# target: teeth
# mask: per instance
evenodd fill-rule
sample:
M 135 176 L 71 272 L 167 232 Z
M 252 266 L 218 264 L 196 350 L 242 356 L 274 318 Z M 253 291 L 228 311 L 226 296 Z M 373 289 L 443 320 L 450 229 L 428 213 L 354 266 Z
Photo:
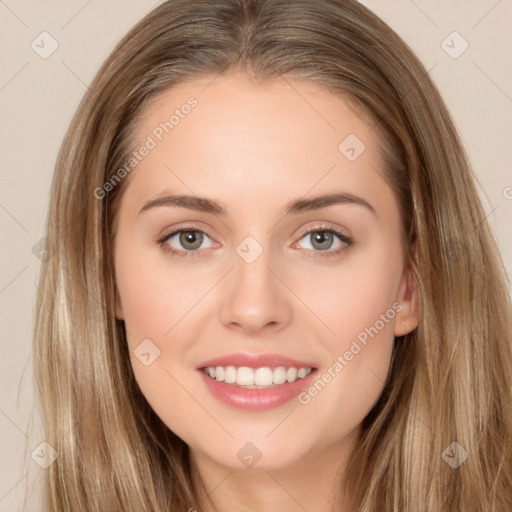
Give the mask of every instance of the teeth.
M 311 373 L 312 368 L 299 368 L 291 367 L 287 368 L 282 366 L 274 368 L 266 367 L 255 369 L 247 367 L 240 367 L 228 366 L 226 367 L 218 366 L 205 368 L 204 372 L 212 378 L 218 381 L 245 387 L 257 389 L 266 388 L 275 385 L 280 385 L 288 382 L 292 382 L 304 378 Z
M 236 368 L 232 366 L 229 366 L 224 369 L 224 381 L 227 383 L 235 383 L 237 374 Z
M 277 385 L 278 385 L 282 384 L 286 382 L 286 378 L 287 372 L 285 368 L 283 367 L 279 367 L 274 370 L 273 375 L 273 383 Z
M 286 373 L 286 379 L 288 382 L 292 382 L 296 380 L 297 380 L 298 372 L 297 368 L 291 367 L 293 368 L 288 368 L 288 369 Z
M 257 369 L 254 373 L 254 384 L 260 386 L 269 386 L 273 384 L 273 371 L 267 367 Z
M 239 385 L 250 385 L 250 386 L 254 385 L 254 372 L 251 368 L 245 367 L 239 367 L 237 371 L 236 378 L 236 383 Z

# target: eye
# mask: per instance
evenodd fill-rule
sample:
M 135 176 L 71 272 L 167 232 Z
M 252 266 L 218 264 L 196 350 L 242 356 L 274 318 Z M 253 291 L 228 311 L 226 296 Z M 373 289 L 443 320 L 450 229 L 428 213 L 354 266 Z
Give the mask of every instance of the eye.
M 353 244 L 353 240 L 339 231 L 331 227 L 322 227 L 324 226 L 311 229 L 304 234 L 298 243 L 303 240 L 306 240 L 307 255 L 315 257 L 329 257 L 339 255 Z M 185 257 L 192 256 L 199 256 L 200 249 L 206 249 L 216 245 L 204 231 L 197 229 L 191 229 L 184 228 L 170 232 L 162 236 L 158 241 L 163 250 L 174 255 Z M 204 243 L 209 240 L 211 242 L 205 246 Z
M 163 249 L 173 254 L 178 254 L 184 256 L 190 256 L 186 253 L 196 252 L 200 249 L 204 249 L 213 246 L 213 243 L 204 247 L 203 243 L 208 240 L 212 241 L 209 236 L 201 230 L 193 229 L 180 229 L 165 235 L 160 239 L 158 241 Z
M 300 240 L 306 240 L 307 243 L 305 248 L 312 250 L 315 253 L 326 253 L 324 254 L 313 254 L 313 256 L 334 256 L 339 254 L 345 250 L 353 244 L 353 240 L 347 236 L 335 229 L 330 227 L 316 227 L 306 232 Z

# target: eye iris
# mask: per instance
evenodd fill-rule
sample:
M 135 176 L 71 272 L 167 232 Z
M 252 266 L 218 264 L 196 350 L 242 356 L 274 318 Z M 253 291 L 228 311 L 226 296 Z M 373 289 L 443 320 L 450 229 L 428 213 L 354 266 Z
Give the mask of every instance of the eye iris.
M 311 233 L 312 237 L 312 245 L 319 249 L 328 249 L 332 245 L 333 239 L 333 234 L 329 232 L 323 231 L 317 231 Z M 316 243 L 321 244 L 320 248 L 315 246 Z
M 203 234 L 198 232 L 192 231 L 182 231 L 180 235 L 179 239 L 182 246 L 188 249 L 196 249 L 200 247 L 202 243 L 203 238 Z M 192 244 L 192 247 L 188 246 L 187 247 L 187 243 Z

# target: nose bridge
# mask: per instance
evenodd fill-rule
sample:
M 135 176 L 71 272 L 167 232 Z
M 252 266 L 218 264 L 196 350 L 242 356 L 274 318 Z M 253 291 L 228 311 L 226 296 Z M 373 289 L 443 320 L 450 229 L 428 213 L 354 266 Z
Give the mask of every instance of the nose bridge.
M 269 270 L 272 266 L 272 252 L 268 244 L 264 247 L 257 242 L 251 237 L 247 237 L 236 249 L 237 257 L 234 259 L 235 263 L 234 275 L 237 282 L 237 288 L 252 290 L 253 294 L 261 292 L 266 293 L 271 293 L 270 289 L 273 285 L 270 278 L 272 274 Z
M 282 326 L 291 320 L 291 310 L 285 287 L 276 278 L 271 270 L 274 266 L 272 251 L 269 240 L 259 242 L 254 237 L 248 236 L 236 248 L 233 258 L 234 268 L 231 274 L 231 282 L 225 301 L 223 301 L 222 320 L 225 325 L 232 325 L 236 324 L 248 331 L 256 332 L 268 325 Z

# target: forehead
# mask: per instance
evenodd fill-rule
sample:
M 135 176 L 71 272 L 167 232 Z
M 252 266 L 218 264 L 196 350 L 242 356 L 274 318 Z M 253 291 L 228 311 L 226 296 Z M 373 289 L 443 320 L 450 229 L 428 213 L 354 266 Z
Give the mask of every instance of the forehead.
M 224 76 L 196 79 L 173 87 L 151 102 L 135 128 L 137 140 L 134 150 L 145 145 L 151 148 L 137 164 L 130 177 L 131 193 L 146 199 L 169 189 L 209 196 L 243 199 L 246 207 L 255 207 L 261 196 L 283 202 L 283 195 L 293 197 L 306 195 L 308 191 L 323 192 L 342 186 L 346 191 L 360 194 L 362 186 L 373 195 L 386 186 L 380 175 L 376 134 L 342 94 L 335 94 L 312 82 L 294 81 L 283 77 L 256 83 L 245 75 L 233 73 Z
M 202 138 L 204 150 L 222 142 L 232 142 L 233 149 L 236 150 L 235 142 L 243 141 L 244 157 L 248 156 L 248 149 L 261 143 L 270 144 L 276 148 L 287 149 L 287 143 L 304 140 L 310 141 L 306 149 L 325 149 L 329 146 L 337 151 L 340 137 L 347 135 L 346 130 L 351 129 L 362 138 L 373 137 L 366 122 L 361 117 L 347 97 L 340 93 L 336 94 L 315 83 L 308 81 L 297 81 L 282 77 L 256 82 L 242 73 L 233 72 L 225 76 L 200 78 L 173 86 L 153 100 L 142 115 L 136 129 L 139 140 L 152 133 L 156 138 L 188 139 L 191 125 L 196 138 Z M 293 154 L 300 154 L 301 147 L 295 147 Z M 212 140 L 216 144 L 208 145 Z M 190 107 L 190 102 L 196 106 Z

